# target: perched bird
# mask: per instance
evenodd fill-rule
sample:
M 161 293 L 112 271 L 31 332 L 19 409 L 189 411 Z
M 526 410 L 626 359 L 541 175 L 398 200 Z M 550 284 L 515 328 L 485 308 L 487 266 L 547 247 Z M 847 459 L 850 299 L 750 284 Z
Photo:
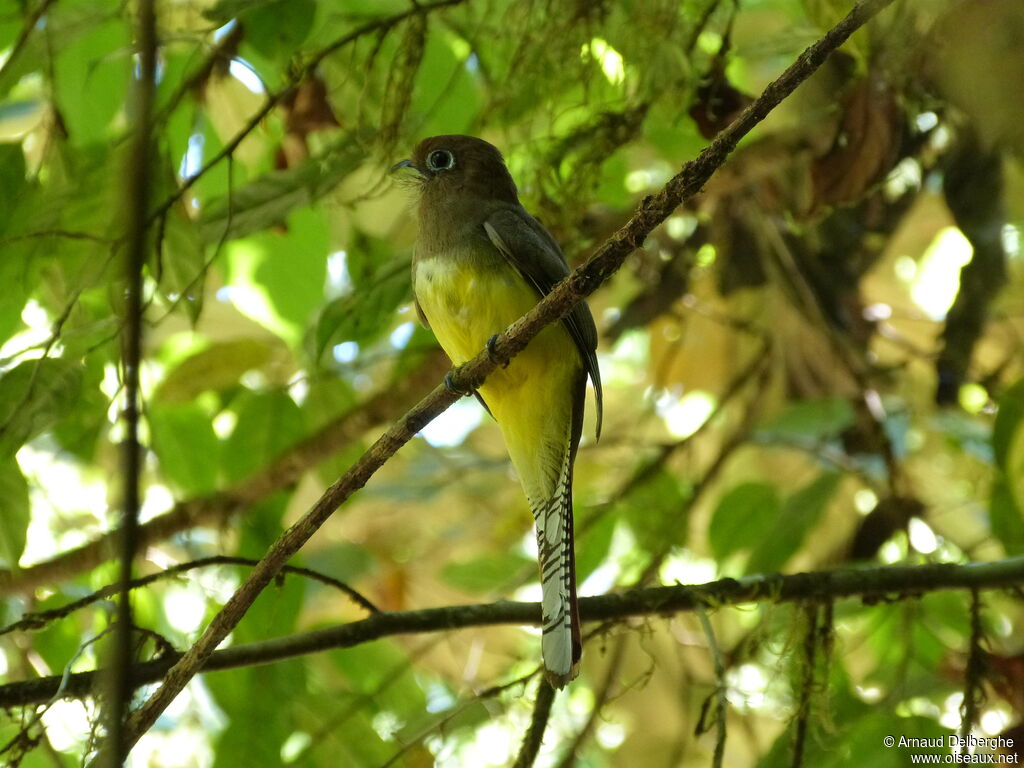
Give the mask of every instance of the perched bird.
M 413 262 L 413 287 L 417 311 L 455 365 L 462 364 L 490 346 L 494 337 L 527 312 L 570 271 L 552 235 L 520 205 L 515 184 L 498 149 L 486 141 L 471 136 L 451 135 L 427 138 L 416 146 L 411 157 L 391 169 L 413 179 L 418 190 L 418 235 Z M 597 408 L 597 436 L 601 427 L 602 392 L 596 352 L 597 331 L 589 308 L 582 302 L 559 323 L 546 327 L 506 367 L 495 370 L 475 394 L 498 423 L 535 520 L 543 598 L 542 655 L 548 681 L 559 689 L 577 675 L 582 648 L 577 604 L 573 542 L 572 478 L 574 462 L 582 431 L 587 376 L 594 384 Z

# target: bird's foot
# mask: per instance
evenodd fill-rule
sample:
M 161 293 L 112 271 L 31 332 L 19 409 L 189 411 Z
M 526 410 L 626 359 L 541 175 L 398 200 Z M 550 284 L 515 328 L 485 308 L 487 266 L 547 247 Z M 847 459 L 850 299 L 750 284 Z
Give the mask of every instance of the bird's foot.
M 494 334 L 486 341 L 486 348 L 489 358 L 493 362 L 497 363 L 501 362 L 502 368 L 508 368 L 510 361 L 507 360 L 503 362 L 499 361 L 495 348 L 497 339 L 499 334 Z
M 453 374 L 456 371 L 450 371 L 446 374 L 443 382 L 445 387 L 451 392 L 460 396 L 469 396 L 474 394 L 474 390 L 460 387 L 454 382 Z

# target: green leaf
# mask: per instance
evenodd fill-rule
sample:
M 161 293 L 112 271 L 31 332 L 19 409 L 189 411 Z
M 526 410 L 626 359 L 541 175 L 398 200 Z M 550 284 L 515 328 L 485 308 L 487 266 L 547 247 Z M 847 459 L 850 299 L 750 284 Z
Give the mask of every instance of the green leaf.
M 304 209 L 291 214 L 286 233 L 266 232 L 230 242 L 226 248 L 229 271 L 228 283 L 246 299 L 235 303 L 237 308 L 290 343 L 299 342 L 311 316 L 322 302 L 327 275 L 327 261 L 329 242 L 325 211 Z
M 220 443 L 214 431 L 209 413 L 196 403 L 170 404 L 152 403 L 147 412 L 153 450 L 159 460 L 161 469 L 166 479 L 179 489 L 193 495 L 208 493 L 216 488 L 219 463 Z
M 304 426 L 302 412 L 296 403 L 283 391 L 253 392 L 246 390 L 233 405 L 237 415 L 237 422 L 223 449 L 224 467 L 228 482 L 237 482 L 264 465 L 298 440 L 303 434 Z
M 204 391 L 222 391 L 237 385 L 242 375 L 248 371 L 262 367 L 270 361 L 273 352 L 271 347 L 266 341 L 244 338 L 214 343 L 185 359 L 165 377 L 157 389 L 154 399 L 168 404 L 189 402 Z
M 1024 425 L 1024 378 L 1007 389 L 999 400 L 997 414 L 993 426 L 991 439 L 996 463 L 1005 469 L 1012 445 L 1018 438 L 1018 434 Z
M 122 16 L 97 26 L 86 36 L 56 50 L 55 77 L 56 101 L 61 107 L 61 115 L 71 141 L 80 144 L 108 138 L 112 119 L 124 106 L 132 68 L 132 54 L 130 28 L 127 17 Z
M 750 482 L 742 484 L 728 491 L 720 500 L 712 516 L 709 528 L 709 542 L 714 558 L 720 562 L 734 552 L 753 548 L 762 543 L 775 525 L 782 505 L 777 486 L 767 483 Z
M 16 569 L 17 565 L 25 546 L 27 530 L 30 519 L 30 506 L 27 483 L 14 457 L 0 460 L 0 559 L 8 569 Z
M 627 524 L 636 537 L 640 550 L 646 552 L 660 552 L 668 546 L 684 544 L 687 531 L 688 504 L 691 494 L 690 488 L 685 485 L 673 474 L 662 467 L 645 482 L 622 499 L 617 506 L 620 519 Z
M 326 149 L 321 155 L 309 159 L 297 166 L 286 170 L 272 172 L 259 177 L 226 195 L 215 198 L 205 205 L 200 221 L 201 237 L 206 244 L 215 244 L 224 239 L 234 239 L 285 223 L 293 211 L 314 201 L 325 195 L 366 160 L 366 152 L 350 134 Z
M 853 424 L 854 416 L 852 407 L 847 400 L 837 397 L 814 400 L 805 400 L 792 403 L 773 417 L 763 422 L 754 433 L 757 438 L 768 441 L 798 442 L 819 441 L 834 437 Z
M 395 310 L 408 299 L 411 289 L 410 263 L 404 259 L 393 259 L 379 270 L 374 281 L 363 288 L 352 292 L 327 304 L 322 311 L 316 325 L 314 358 L 319 359 L 327 348 L 346 341 L 353 341 L 364 344 L 374 341 L 391 326 Z
M 198 225 L 183 212 L 182 207 L 175 205 L 166 217 L 157 270 L 158 282 L 161 292 L 171 301 L 184 310 L 193 321 L 198 317 L 202 304 L 205 263 L 205 251 Z
M 602 564 L 609 553 L 617 521 L 613 514 L 603 513 L 595 524 L 589 525 L 577 523 L 575 535 L 576 539 L 576 566 L 577 582 L 581 584 Z
M 771 527 L 752 552 L 747 568 L 747 573 L 767 573 L 779 570 L 801 546 L 808 532 L 818 521 L 837 488 L 841 477 L 838 473 L 823 472 L 819 477 L 787 499 Z
M 993 482 L 989 505 L 989 514 L 992 533 L 1002 544 L 1008 556 L 1024 554 L 1024 515 L 1011 490 L 1011 480 L 1001 475 Z
M 450 563 L 445 566 L 442 573 L 445 580 L 451 585 L 471 593 L 501 593 L 521 578 L 523 573 L 536 566 L 535 562 L 525 556 L 514 553 L 504 553 L 456 563 Z
M 0 377 L 0 459 L 11 457 L 26 442 L 52 426 L 75 408 L 83 379 L 83 367 L 80 363 L 59 358 L 47 358 L 23 362 Z
M 246 32 L 246 41 L 262 54 L 269 58 L 287 62 L 306 39 L 313 28 L 317 5 L 313 0 L 279 0 L 275 3 L 263 4 L 243 16 Z

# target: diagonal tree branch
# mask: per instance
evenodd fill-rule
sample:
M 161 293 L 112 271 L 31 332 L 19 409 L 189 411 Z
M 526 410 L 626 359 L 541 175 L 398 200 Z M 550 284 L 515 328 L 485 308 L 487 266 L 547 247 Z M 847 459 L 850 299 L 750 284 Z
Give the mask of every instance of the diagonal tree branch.
M 476 390 L 497 366 L 505 363 L 524 348 L 543 327 L 559 319 L 610 277 L 636 247 L 687 198 L 697 193 L 745 135 L 827 59 L 852 33 L 894 0 L 864 0 L 820 40 L 810 47 L 704 150 L 665 185 L 658 194 L 645 198 L 636 214 L 582 266 L 562 282 L 530 312 L 497 337 L 495 344 L 455 372 L 453 384 L 462 391 Z M 241 619 L 250 605 L 290 558 L 309 540 L 335 509 L 366 484 L 370 477 L 424 426 L 458 399 L 452 390 L 441 384 L 386 432 L 341 478 L 329 487 L 315 505 L 272 545 L 263 559 L 210 623 L 203 635 L 168 672 L 161 685 L 127 723 L 125 749 L 129 749 L 147 731 Z
M 557 690 L 547 683 L 546 679 L 540 678 L 538 684 L 531 724 L 524 738 L 518 755 L 514 764 L 514 768 L 532 768 L 540 750 L 553 703 Z
M 138 532 L 139 547 L 144 547 L 190 528 L 201 526 L 221 526 L 236 514 L 295 482 L 320 461 L 336 453 L 364 435 L 367 431 L 392 420 L 415 403 L 423 389 L 439 379 L 447 369 L 446 360 L 440 350 L 430 353 L 422 363 L 393 385 L 386 387 L 358 407 L 338 417 L 315 433 L 283 453 L 270 464 L 226 491 L 179 502 L 168 512 L 140 525 Z M 14 573 L 0 569 L 0 596 L 29 593 L 40 586 L 51 585 L 93 568 L 116 556 L 116 532 L 110 531 L 80 547 Z
M 976 591 L 1014 587 L 1024 584 L 1024 555 L 995 562 L 854 568 L 786 575 L 774 574 L 725 579 L 701 585 L 658 587 L 580 599 L 581 619 L 590 622 L 606 622 L 641 616 L 659 616 L 757 602 L 785 603 L 826 602 L 841 598 L 858 597 L 867 603 L 917 597 L 936 591 L 959 589 Z M 215 651 L 205 659 L 200 669 L 205 672 L 270 663 L 327 650 L 351 647 L 386 637 L 498 625 L 540 625 L 541 604 L 501 601 L 489 604 L 475 604 L 404 611 L 383 611 L 359 621 Z M 0 708 L 47 702 L 60 688 L 62 676 L 53 676 L 0 686 Z M 159 680 L 183 655 L 171 654 L 133 666 L 133 682 L 137 687 Z M 97 671 L 70 674 L 62 692 L 67 697 L 83 698 L 93 695 Z

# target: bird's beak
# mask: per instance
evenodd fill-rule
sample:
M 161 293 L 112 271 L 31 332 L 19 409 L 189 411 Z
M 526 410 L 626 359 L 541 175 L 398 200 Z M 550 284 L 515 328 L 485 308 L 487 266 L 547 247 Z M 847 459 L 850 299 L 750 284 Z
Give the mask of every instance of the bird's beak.
M 426 177 L 421 170 L 414 165 L 410 159 L 404 159 L 392 166 L 389 172 L 390 175 L 394 176 L 401 181 L 423 181 Z

